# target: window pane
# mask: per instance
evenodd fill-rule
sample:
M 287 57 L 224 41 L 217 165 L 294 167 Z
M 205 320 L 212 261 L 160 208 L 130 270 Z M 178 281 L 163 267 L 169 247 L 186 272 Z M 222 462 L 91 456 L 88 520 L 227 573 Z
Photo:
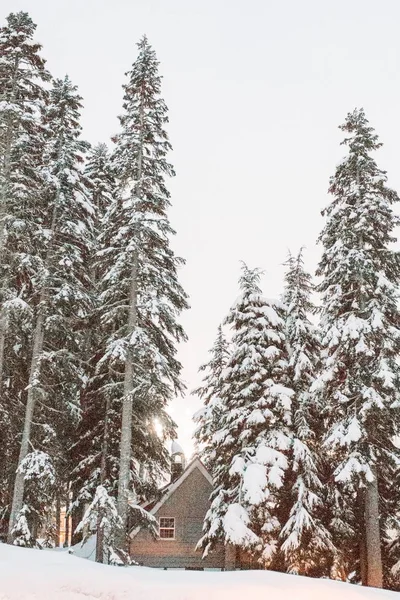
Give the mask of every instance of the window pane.
M 160 538 L 165 539 L 175 539 L 175 518 L 165 517 L 161 517 L 159 520 L 159 532 Z
M 175 524 L 175 519 L 173 518 L 160 518 L 160 528 L 174 528 Z
M 160 529 L 160 538 L 165 539 L 173 539 L 174 537 L 174 529 Z

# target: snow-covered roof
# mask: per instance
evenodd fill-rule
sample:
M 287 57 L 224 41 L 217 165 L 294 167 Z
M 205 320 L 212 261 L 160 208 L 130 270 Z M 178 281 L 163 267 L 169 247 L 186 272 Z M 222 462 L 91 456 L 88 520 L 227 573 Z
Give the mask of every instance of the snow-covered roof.
M 179 443 L 175 440 L 173 440 L 171 446 L 171 453 L 172 455 L 177 454 L 184 454 L 184 452 L 182 448 Z

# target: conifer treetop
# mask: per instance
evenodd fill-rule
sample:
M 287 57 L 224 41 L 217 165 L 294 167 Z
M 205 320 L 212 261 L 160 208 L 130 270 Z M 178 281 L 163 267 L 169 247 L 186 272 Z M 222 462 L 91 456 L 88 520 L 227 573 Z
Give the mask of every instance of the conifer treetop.
M 371 153 L 381 146 L 377 136 L 369 125 L 363 110 L 356 110 L 348 115 L 342 129 L 351 134 L 343 141 L 348 148 L 348 155 L 338 166 L 328 188 L 334 199 L 324 212 L 327 219 L 320 238 L 324 248 L 317 274 L 324 276 L 318 290 L 322 292 L 321 327 L 325 357 L 322 373 L 314 385 L 314 390 L 324 390 L 331 418 L 331 431 L 325 443 L 349 448 L 335 474 L 342 481 L 352 479 L 356 472 L 371 479 L 370 465 L 385 456 L 388 461 L 393 460 L 391 439 L 397 432 L 395 409 L 399 404 L 398 386 L 399 372 L 396 360 L 400 347 L 399 315 L 397 306 L 400 275 L 398 254 L 389 247 L 394 240 L 393 231 L 399 221 L 393 210 L 392 204 L 399 201 L 397 193 L 386 186 L 386 172 L 379 169 Z
M 170 195 L 164 183 L 164 176 L 170 177 L 176 175 L 173 167 L 166 159 L 166 155 L 172 148 L 164 126 L 168 123 L 168 109 L 161 95 L 161 77 L 158 72 L 159 62 L 145 35 L 138 44 L 139 54 L 132 67 L 126 74 L 128 81 L 123 87 L 124 91 L 123 106 L 124 112 L 119 118 L 122 130 L 113 140 L 117 143 L 113 158 L 116 174 L 125 187 L 125 194 L 132 192 L 141 197 L 136 208 L 141 212 L 151 212 L 163 217 L 168 206 Z
M 40 90 L 34 80 L 37 78 L 47 82 L 52 78 L 45 68 L 46 61 L 39 55 L 42 45 L 33 39 L 37 27 L 26 12 L 21 11 L 17 13 L 10 13 L 7 18 L 7 25 L 0 28 L 0 54 L 2 58 L 0 65 L 0 99 L 6 98 L 11 94 L 11 90 L 7 84 L 11 75 L 17 71 L 19 72 L 19 78 L 23 79 L 28 86 L 25 92 L 25 97 L 30 88 L 31 101 Z M 29 72 L 29 68 L 35 68 L 35 78 Z

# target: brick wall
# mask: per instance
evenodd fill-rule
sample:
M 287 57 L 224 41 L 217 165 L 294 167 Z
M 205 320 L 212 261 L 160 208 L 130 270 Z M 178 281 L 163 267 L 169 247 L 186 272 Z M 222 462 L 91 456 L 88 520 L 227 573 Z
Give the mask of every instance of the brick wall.
M 209 506 L 209 497 L 213 488 L 199 469 L 195 468 L 160 508 L 155 517 L 175 517 L 175 540 L 153 540 L 152 536 L 146 531 L 140 531 L 130 542 L 130 553 L 133 559 L 145 566 L 175 568 L 223 568 L 225 557 L 224 546 L 220 547 L 203 560 L 201 551 L 196 551 L 195 547 L 202 534 L 203 521 Z

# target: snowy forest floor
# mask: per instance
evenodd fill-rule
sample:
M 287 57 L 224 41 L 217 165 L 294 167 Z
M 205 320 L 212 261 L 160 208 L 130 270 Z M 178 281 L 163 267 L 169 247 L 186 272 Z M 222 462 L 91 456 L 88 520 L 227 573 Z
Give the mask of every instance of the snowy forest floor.
M 45 551 L 17 548 L 0 543 L 0 600 L 205 600 L 241 600 L 245 597 L 254 600 L 334 600 L 386 600 L 398 598 L 398 593 L 362 588 L 339 582 L 305 578 L 264 571 L 226 572 L 165 571 L 140 567 L 114 567 L 102 565 L 59 551 Z

